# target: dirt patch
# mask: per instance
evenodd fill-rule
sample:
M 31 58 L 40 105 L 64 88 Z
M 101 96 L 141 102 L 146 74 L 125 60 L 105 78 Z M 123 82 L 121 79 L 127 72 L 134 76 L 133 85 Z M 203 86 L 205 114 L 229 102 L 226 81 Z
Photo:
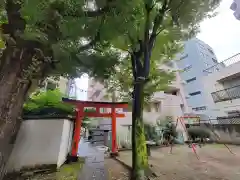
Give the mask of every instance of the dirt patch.
M 151 179 L 168 180 L 231 180 L 240 180 L 240 146 L 229 146 L 234 154 L 231 154 L 225 146 L 221 145 L 212 145 L 207 145 L 201 148 L 197 148 L 197 153 L 200 159 L 199 161 L 191 149 L 187 145 L 178 146 L 174 146 L 172 155 L 169 147 L 164 147 L 156 149 L 151 149 L 151 157 L 149 157 L 149 163 L 152 169 L 158 177 L 155 177 Z M 131 159 L 131 151 L 120 152 L 120 159 L 129 165 L 132 165 Z
M 210 180 L 236 180 L 240 179 L 240 148 L 235 146 L 230 147 L 236 155 L 231 154 L 225 147 L 214 147 L 214 149 L 211 145 L 207 145 L 202 148 L 197 149 L 200 160 L 198 160 L 192 151 L 192 149 L 185 146 L 178 146 L 173 149 L 173 154 L 170 154 L 168 148 L 163 148 L 156 150 L 152 150 L 152 157 L 149 158 L 149 163 L 153 165 L 154 171 L 157 173 L 158 177 L 157 179 L 166 180 L 172 179 L 183 180 L 203 180 L 201 179 Z

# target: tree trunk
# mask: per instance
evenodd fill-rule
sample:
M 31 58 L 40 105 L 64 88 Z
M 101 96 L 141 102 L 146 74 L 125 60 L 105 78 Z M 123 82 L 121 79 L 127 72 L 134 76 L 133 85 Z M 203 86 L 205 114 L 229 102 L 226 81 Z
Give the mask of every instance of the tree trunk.
M 143 92 L 144 83 L 136 83 L 134 86 L 133 104 L 132 121 L 132 180 L 143 180 L 145 179 L 145 175 L 144 171 L 148 166 L 148 160 L 146 146 L 144 129 L 143 116 L 143 103 L 144 99 Z
M 19 118 L 21 113 L 24 100 L 31 83 L 28 81 L 21 79 L 21 75 L 23 72 L 23 64 L 22 66 L 23 61 L 13 58 L 10 56 L 2 56 L 0 60 L 1 61 L 0 68 L 0 127 L 0 179 L 2 179 L 5 173 L 5 169 L 7 164 L 8 159 L 12 151 L 16 136 L 20 127 L 21 122 L 21 118 Z

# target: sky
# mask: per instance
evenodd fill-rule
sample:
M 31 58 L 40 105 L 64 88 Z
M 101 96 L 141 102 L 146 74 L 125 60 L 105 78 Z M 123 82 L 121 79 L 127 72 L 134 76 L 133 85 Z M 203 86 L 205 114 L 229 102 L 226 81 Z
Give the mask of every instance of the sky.
M 212 47 L 218 59 L 218 61 L 222 61 L 227 58 L 240 52 L 240 21 L 239 21 L 234 17 L 233 12 L 230 8 L 230 6 L 233 1 L 234 0 L 222 0 L 221 4 L 217 10 L 218 14 L 217 16 L 210 19 L 206 19 L 200 24 L 200 28 L 201 32 L 196 36 Z
M 197 38 L 199 38 L 212 47 L 217 57 L 218 61 L 222 61 L 227 58 L 231 56 L 240 52 L 240 21 L 239 21 L 234 17 L 233 12 L 230 8 L 230 6 L 233 1 L 231 0 L 222 0 L 221 4 L 220 5 L 217 9 L 218 15 L 210 19 L 205 19 L 200 25 L 200 32 L 197 36 Z M 80 78 L 76 80 L 77 82 L 77 86 L 79 89 L 83 89 L 87 91 L 88 87 L 88 78 L 85 74 L 85 76 Z M 79 92 L 79 99 L 86 100 L 87 96 L 87 92 Z

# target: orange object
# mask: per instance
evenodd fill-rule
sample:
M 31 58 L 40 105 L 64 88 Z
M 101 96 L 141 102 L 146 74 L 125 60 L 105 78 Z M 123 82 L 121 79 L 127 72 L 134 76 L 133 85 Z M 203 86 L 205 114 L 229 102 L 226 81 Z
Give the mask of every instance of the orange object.
M 112 121 L 112 154 L 117 153 L 116 131 L 116 118 L 126 117 L 125 116 L 125 114 L 120 113 L 116 113 L 116 108 L 127 108 L 129 103 L 125 102 L 101 102 L 85 101 L 75 100 L 66 98 L 62 98 L 62 101 L 68 103 L 75 105 L 77 109 L 77 114 L 75 122 L 74 136 L 72 150 L 72 156 L 77 156 L 78 149 L 78 145 L 80 140 L 80 134 L 81 130 L 82 120 L 84 116 L 91 117 L 111 117 Z M 111 113 L 102 113 L 100 112 L 100 108 L 111 108 Z M 84 107 L 89 107 L 94 108 L 97 110 L 94 112 L 84 112 Z

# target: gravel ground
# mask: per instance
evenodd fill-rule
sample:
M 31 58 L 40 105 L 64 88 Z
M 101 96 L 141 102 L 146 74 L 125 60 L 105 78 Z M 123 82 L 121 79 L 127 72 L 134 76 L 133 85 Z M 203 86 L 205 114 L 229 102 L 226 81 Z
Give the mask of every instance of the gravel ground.
M 125 167 L 115 160 L 110 158 L 106 158 L 105 161 L 105 166 L 108 171 L 108 180 L 129 180 L 130 178 L 130 173 Z
M 152 157 L 149 158 L 149 163 L 153 165 L 154 170 L 160 178 L 156 179 L 167 180 L 214 180 L 240 180 L 240 147 L 234 146 L 230 147 L 234 153 L 234 155 L 229 152 L 224 146 L 220 145 L 207 145 L 202 148 L 197 148 L 197 153 L 200 159 L 199 161 L 192 151 L 192 149 L 185 146 L 178 146 L 173 149 L 173 154 L 169 154 L 169 148 L 162 148 L 158 150 L 152 150 Z
M 197 148 L 197 152 L 200 159 L 199 161 L 191 149 L 186 146 L 174 146 L 172 155 L 168 152 L 171 150 L 167 147 L 156 149 L 151 150 L 151 157 L 149 157 L 149 164 L 153 166 L 151 168 L 158 177 L 152 179 L 167 180 L 229 180 L 240 180 L 240 146 L 229 146 L 234 153 L 235 154 L 231 154 L 223 145 L 207 145 L 201 148 Z M 131 151 L 124 151 L 120 153 L 121 160 L 131 165 Z

